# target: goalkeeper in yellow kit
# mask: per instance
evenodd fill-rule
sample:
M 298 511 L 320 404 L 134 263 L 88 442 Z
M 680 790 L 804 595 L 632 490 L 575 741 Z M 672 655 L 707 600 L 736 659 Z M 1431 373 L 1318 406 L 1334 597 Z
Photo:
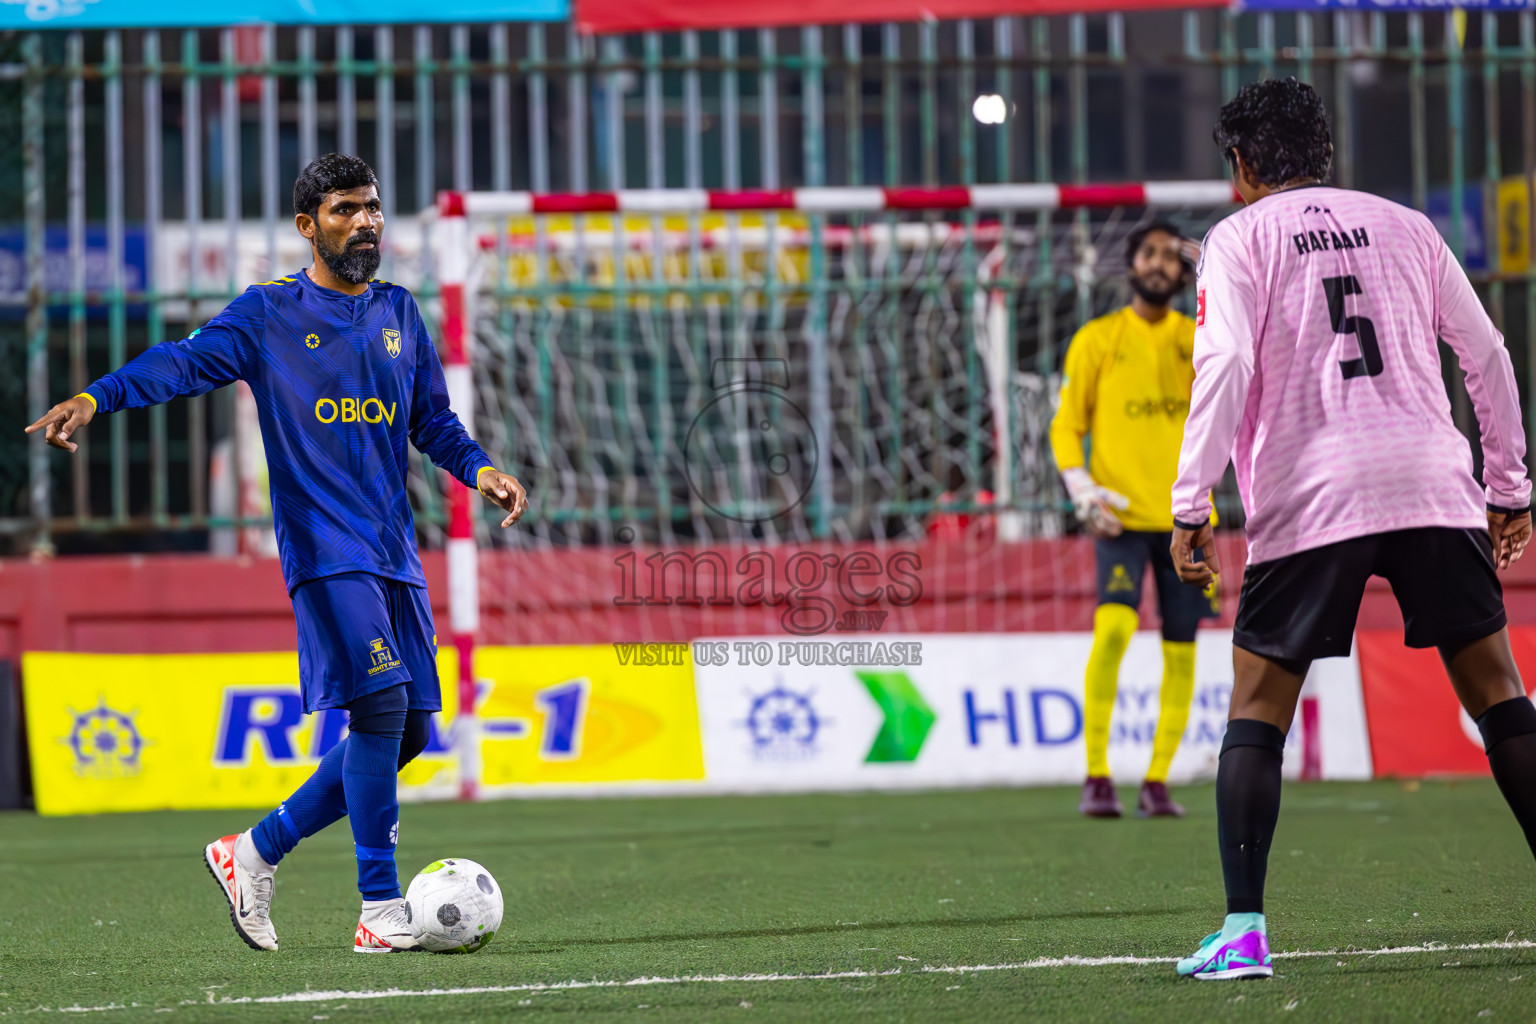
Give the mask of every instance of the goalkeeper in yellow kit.
M 1098 596 L 1093 643 L 1086 670 L 1084 725 L 1088 766 L 1079 812 L 1095 817 L 1120 817 L 1122 808 L 1111 781 L 1106 753 L 1121 660 L 1137 625 L 1143 578 L 1150 564 L 1157 590 L 1163 637 L 1164 673 L 1152 758 L 1137 804 L 1141 816 L 1181 816 L 1184 809 L 1169 798 L 1165 779 L 1186 725 L 1194 684 L 1195 637 L 1198 620 L 1217 614 L 1213 587 L 1209 594 L 1181 584 L 1168 551 L 1173 523 L 1170 498 L 1194 376 L 1191 360 L 1195 323 L 1168 305 L 1191 279 L 1194 247 L 1173 225 L 1159 222 L 1139 228 L 1128 238 L 1127 259 L 1134 300 L 1126 308 L 1086 323 L 1073 338 L 1066 356 L 1059 408 L 1050 427 L 1053 452 L 1080 522 L 1095 539 Z M 1084 467 L 1084 437 L 1092 454 Z

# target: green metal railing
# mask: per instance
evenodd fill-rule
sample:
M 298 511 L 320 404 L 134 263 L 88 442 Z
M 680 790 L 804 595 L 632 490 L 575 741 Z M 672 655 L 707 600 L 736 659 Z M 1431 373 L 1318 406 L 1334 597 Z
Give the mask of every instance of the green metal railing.
M 1335 120 L 1337 183 L 1388 194 L 1434 214 L 1505 332 L 1529 402 L 1536 389 L 1536 307 L 1531 176 L 1536 167 L 1536 12 L 1528 12 L 1243 14 L 1205 11 L 585 37 L 567 25 L 414 26 L 26 34 L 0 38 L 0 193 L 14 214 L 0 259 L 0 503 L 0 547 L 117 550 L 206 545 L 207 533 L 260 522 L 218 496 L 245 486 L 247 437 L 232 389 L 95 423 L 74 460 L 23 442 L 19 427 L 54 402 L 158 340 L 185 335 L 249 282 L 296 270 L 307 258 L 287 224 L 283 196 L 302 162 L 331 148 L 359 152 L 379 170 L 393 248 L 383 274 L 417 289 L 431 312 L 431 219 L 415 218 L 440 188 L 577 192 L 625 187 L 785 188 L 794 186 L 1212 178 L 1223 171 L 1207 135 L 1217 107 L 1246 80 L 1293 73 L 1319 87 Z M 802 224 L 771 216 L 731 265 L 705 268 L 703 223 L 625 225 L 600 240 L 582 222 L 531 225 L 533 277 L 513 282 L 503 272 L 516 255 L 498 226 L 476 329 L 484 362 L 479 429 L 543 496 L 528 519 L 551 542 L 604 540 L 621 524 L 652 524 L 657 536 L 712 535 L 679 470 L 685 429 L 708 394 L 701 356 L 784 353 L 795 368 L 795 385 L 836 414 L 823 444 L 833 473 L 787 532 L 816 536 L 907 535 L 929 527 L 936 509 L 975 509 L 1006 456 L 1007 502 L 1029 529 L 1050 529 L 1061 508 L 1041 430 L 1064 345 L 1082 321 L 1123 301 L 1118 244 L 1142 210 L 1021 216 L 814 216 Z M 436 484 L 421 473 L 412 488 L 429 542 L 443 518 Z M 878 237 L 938 223 L 962 229 L 944 242 L 879 246 Z M 987 93 L 1005 98 L 1003 124 L 978 123 L 971 103 Z M 673 262 L 621 259 L 627 249 L 663 252 L 669 230 L 684 237 Z M 1472 429 L 1464 389 L 1447 369 L 1459 422 Z M 1180 211 L 1195 232 L 1223 211 Z M 1002 377 L 985 353 L 1002 345 Z

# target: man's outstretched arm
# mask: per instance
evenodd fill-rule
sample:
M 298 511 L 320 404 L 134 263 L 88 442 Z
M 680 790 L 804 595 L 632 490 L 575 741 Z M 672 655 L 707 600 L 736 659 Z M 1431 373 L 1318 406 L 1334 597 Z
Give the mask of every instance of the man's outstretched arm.
M 177 397 L 202 394 L 235 381 L 244 374 L 248 349 L 258 335 L 263 308 L 260 296 L 247 292 L 185 340 L 156 344 L 120 368 L 98 379 L 79 395 L 58 404 L 25 429 L 28 434 L 43 430 L 47 444 L 72 452 L 79 446 L 69 438 L 98 414 L 159 404 Z

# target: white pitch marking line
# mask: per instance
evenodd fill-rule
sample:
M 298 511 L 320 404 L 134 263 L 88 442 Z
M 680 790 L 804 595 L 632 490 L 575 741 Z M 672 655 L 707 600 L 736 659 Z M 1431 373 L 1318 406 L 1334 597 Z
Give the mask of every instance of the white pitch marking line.
M 1085 957 L 1065 956 L 989 965 L 924 966 L 916 969 L 856 970 L 810 974 L 751 974 L 739 975 L 645 976 L 624 981 L 600 980 L 416 990 L 399 989 L 310 991 L 259 997 L 225 997 L 203 1000 L 183 1000 L 181 1005 L 211 1005 L 226 1006 L 250 1004 L 306 1003 L 415 997 L 569 991 L 702 983 L 747 983 L 881 978 L 906 974 L 959 974 L 1077 966 L 1152 965 L 1174 963 L 1177 958 L 1124 956 Z M 1450 945 L 1441 942 L 1370 949 L 1301 950 L 1272 953 L 1274 959 L 1356 956 L 1368 957 L 1463 951 L 1536 949 L 1536 940 L 1508 940 Z M 58 1012 L 85 1013 L 127 1009 L 120 1004 L 92 1007 L 75 1006 L 58 1008 Z
M 1495 942 L 1449 945 L 1438 942 L 1431 942 L 1423 945 L 1388 947 L 1372 950 L 1353 950 L 1289 951 L 1271 954 L 1273 958 L 1298 958 L 1336 956 L 1371 956 L 1453 951 L 1463 951 L 1536 948 L 1536 941 L 1524 940 L 1507 940 Z
M 1524 940 L 1451 945 L 1435 942 L 1422 945 L 1359 949 L 1272 952 L 1272 959 L 1283 959 L 1348 956 L 1381 956 L 1453 951 L 1536 949 L 1536 942 Z M 1139 957 L 1127 956 L 1088 957 L 1069 956 L 1057 958 L 1038 958 L 1030 961 L 990 965 L 954 966 L 923 966 L 922 973 L 963 973 L 1028 969 L 1045 967 L 1133 965 L 1148 965 L 1177 962 L 1177 958 Z
M 649 975 L 624 981 L 612 980 L 570 981 L 554 983 L 531 983 L 522 985 L 463 987 L 444 989 L 412 990 L 397 989 L 352 991 L 348 990 L 312 991 L 260 997 L 223 997 L 217 1000 L 183 1000 L 181 1005 L 219 1005 L 326 1002 L 344 999 L 375 999 L 455 995 L 545 992 L 702 983 L 710 983 L 858 979 L 900 975 L 904 971 L 896 968 L 883 971 L 855 970 L 814 974 L 766 974 L 662 977 Z
M 904 974 L 903 968 L 877 971 L 855 970 L 814 974 L 769 974 L 655 977 L 644 977 L 623 981 L 574 981 L 506 986 L 465 987 L 452 989 L 306 992 L 264 997 L 222 998 L 215 1004 L 317 1002 L 344 999 L 376 999 L 401 997 L 559 991 L 700 983 L 740 983 L 878 978 Z M 913 973 L 963 973 L 1075 966 L 1150 965 L 1176 962 L 1176 958 L 1122 956 L 1090 957 L 1067 956 L 993 965 L 924 966 Z M 1536 942 L 1522 940 L 1449 946 L 1442 943 L 1363 950 L 1292 951 L 1273 954 L 1275 958 L 1396 955 L 1435 952 L 1536 948 Z

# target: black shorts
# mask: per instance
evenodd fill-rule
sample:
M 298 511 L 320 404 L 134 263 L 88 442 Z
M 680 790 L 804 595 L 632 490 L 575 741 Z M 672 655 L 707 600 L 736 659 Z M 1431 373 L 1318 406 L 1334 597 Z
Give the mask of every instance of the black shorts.
M 1506 623 L 1501 587 L 1496 575 L 1491 539 L 1485 529 L 1430 527 L 1367 535 L 1246 567 L 1234 630 L 1234 646 L 1274 659 L 1303 661 L 1349 655 L 1359 608 L 1368 578 L 1376 574 L 1388 580 L 1404 617 L 1406 646 L 1414 648 L 1437 647 L 1455 649 L 1499 631 Z
M 1200 588 L 1180 582 L 1169 551 L 1172 533 L 1158 532 L 1124 531 L 1117 538 L 1095 538 L 1099 604 L 1123 604 L 1134 609 L 1139 607 L 1145 570 L 1150 562 L 1156 587 L 1163 638 L 1168 641 L 1187 642 L 1194 640 L 1199 620 L 1219 615 L 1219 608 L 1214 598 L 1208 598 Z

